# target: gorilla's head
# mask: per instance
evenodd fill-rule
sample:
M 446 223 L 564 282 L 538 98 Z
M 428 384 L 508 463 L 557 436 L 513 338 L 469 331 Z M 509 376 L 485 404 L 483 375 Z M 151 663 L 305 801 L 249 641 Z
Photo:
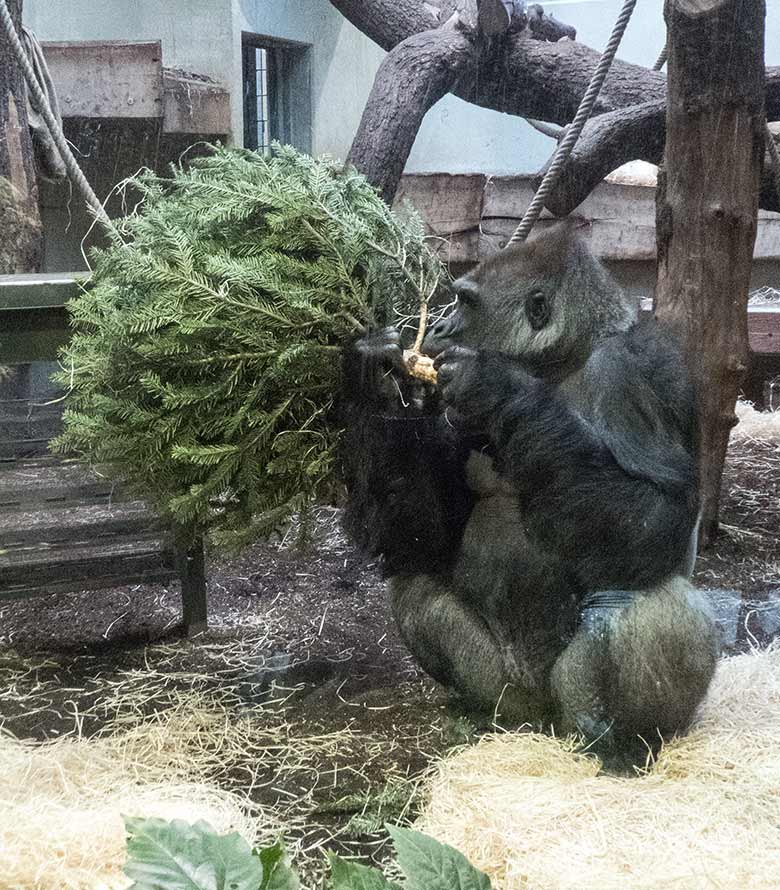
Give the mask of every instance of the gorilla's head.
M 546 366 L 575 366 L 586 359 L 599 339 L 629 327 L 637 318 L 637 309 L 576 234 L 572 223 L 564 223 L 539 232 L 525 243 L 501 251 L 455 282 L 453 288 L 457 301 L 452 313 L 430 327 L 423 350 L 433 356 L 452 344 L 499 352 L 516 359 L 540 375 L 544 375 Z

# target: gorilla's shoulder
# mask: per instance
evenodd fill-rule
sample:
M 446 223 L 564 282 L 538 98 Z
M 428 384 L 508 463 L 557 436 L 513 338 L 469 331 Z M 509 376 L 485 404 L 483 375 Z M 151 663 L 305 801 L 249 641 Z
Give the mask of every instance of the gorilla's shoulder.
M 681 346 L 676 337 L 653 318 L 646 318 L 637 322 L 627 329 L 605 339 L 595 347 L 587 364 L 586 374 L 591 380 L 595 379 L 602 384 L 610 382 L 622 388 L 635 386 L 640 383 L 651 385 L 653 389 L 690 388 L 689 375 Z
M 593 351 L 584 369 L 581 396 L 585 414 L 595 421 L 600 428 L 614 432 L 618 430 L 648 447 L 648 437 L 655 439 L 667 449 L 673 441 L 681 442 L 690 450 L 695 449 L 697 419 L 695 393 L 682 351 L 676 338 L 654 319 L 645 319 L 623 331 L 606 338 Z

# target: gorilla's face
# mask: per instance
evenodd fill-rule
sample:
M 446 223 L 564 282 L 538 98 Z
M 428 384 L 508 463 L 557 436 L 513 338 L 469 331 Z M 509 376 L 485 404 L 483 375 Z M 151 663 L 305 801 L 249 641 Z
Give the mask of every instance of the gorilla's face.
M 637 316 L 637 303 L 628 299 L 567 223 L 536 233 L 526 242 L 501 251 L 455 282 L 456 306 L 451 314 L 430 327 L 422 349 L 429 355 L 436 355 L 449 346 L 458 345 L 476 349 L 501 353 L 522 363 L 526 370 L 543 377 L 560 377 L 582 365 L 598 340 L 633 324 Z
M 423 348 L 428 355 L 436 355 L 449 346 L 458 345 L 498 352 L 529 362 L 540 359 L 556 359 L 565 345 L 566 326 L 560 312 L 562 301 L 560 297 L 558 276 L 548 274 L 546 278 L 529 262 L 527 249 L 523 246 L 497 255 L 454 283 L 455 307 L 451 313 L 430 327 Z

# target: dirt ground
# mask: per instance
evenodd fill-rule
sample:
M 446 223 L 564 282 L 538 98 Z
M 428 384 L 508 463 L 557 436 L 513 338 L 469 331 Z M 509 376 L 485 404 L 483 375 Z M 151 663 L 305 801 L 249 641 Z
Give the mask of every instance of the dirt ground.
M 144 587 L 3 603 L 0 609 L 0 713 L 4 729 L 21 738 L 46 739 L 74 732 L 95 733 L 108 718 L 108 709 L 97 707 L 107 688 L 158 678 L 148 697 L 137 696 L 134 708 L 150 712 L 172 706 L 171 691 L 229 692 L 238 711 L 260 721 L 283 712 L 287 746 L 333 734 L 341 740 L 291 767 L 273 754 L 253 765 L 252 798 L 273 808 L 284 802 L 291 819 L 289 837 L 306 855 L 321 856 L 321 846 L 381 861 L 384 857 L 382 822 L 415 815 L 415 781 L 436 757 L 455 745 L 467 743 L 487 727 L 478 725 L 417 669 L 394 628 L 377 566 L 364 559 L 342 535 L 336 509 L 322 508 L 317 512 L 315 547 L 303 554 L 290 538 L 257 545 L 238 559 L 225 560 L 211 554 L 208 570 L 210 630 L 192 642 L 180 637 L 180 599 L 174 588 Z M 780 538 L 780 446 L 767 443 L 743 443 L 731 449 L 722 514 L 724 530 L 715 547 L 698 561 L 695 583 L 710 590 L 728 652 L 780 633 L 778 542 Z M 240 789 L 245 778 L 232 766 L 223 781 Z

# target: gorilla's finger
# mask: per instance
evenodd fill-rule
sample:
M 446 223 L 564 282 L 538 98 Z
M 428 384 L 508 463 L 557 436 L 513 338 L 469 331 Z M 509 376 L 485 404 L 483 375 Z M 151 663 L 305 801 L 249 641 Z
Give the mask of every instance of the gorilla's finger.
M 374 352 L 385 347 L 400 346 L 401 338 L 400 332 L 395 328 L 391 327 L 387 327 L 379 331 L 362 338 L 357 341 L 356 346 L 359 351 Z
M 477 355 L 475 351 L 465 347 L 459 346 L 451 346 L 439 353 L 434 360 L 434 368 L 438 371 L 445 364 L 454 362 L 460 360 L 462 361 L 468 358 Z
M 454 362 L 448 362 L 441 365 L 437 368 L 437 383 L 442 392 L 454 379 L 458 371 L 459 365 Z

